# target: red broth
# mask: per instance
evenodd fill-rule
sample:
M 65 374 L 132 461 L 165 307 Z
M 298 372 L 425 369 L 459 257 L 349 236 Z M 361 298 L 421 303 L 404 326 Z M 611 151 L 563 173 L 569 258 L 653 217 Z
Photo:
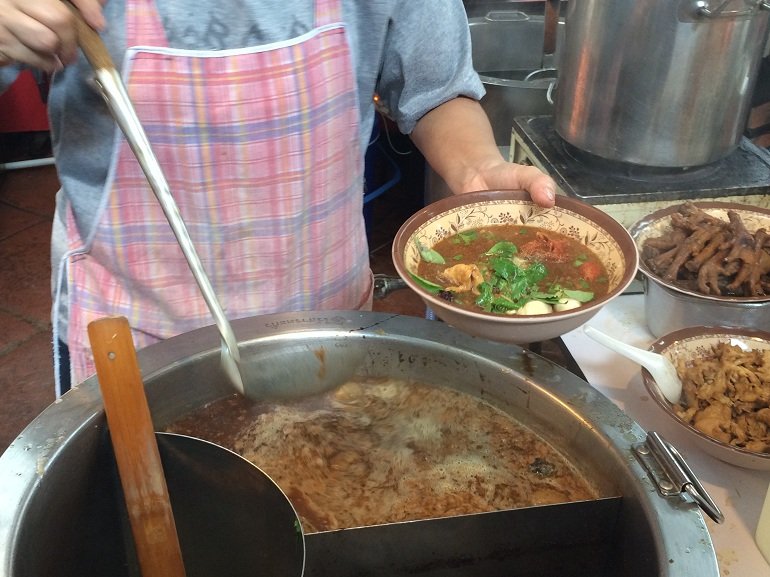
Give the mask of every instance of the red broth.
M 561 298 L 571 297 L 570 293 L 580 293 L 578 300 L 584 304 L 607 294 L 609 288 L 607 269 L 594 252 L 581 242 L 558 232 L 537 227 L 507 224 L 467 230 L 445 238 L 432 247 L 428 256 L 424 253 L 416 274 L 429 283 L 421 283 L 441 297 L 469 310 L 513 314 L 529 300 L 544 300 L 552 304 Z M 522 294 L 515 292 L 511 306 L 505 298 L 501 306 L 489 308 L 489 296 L 510 295 L 510 285 L 524 283 L 510 280 L 515 276 L 519 279 L 529 273 L 538 280 L 528 283 Z M 479 273 L 461 283 L 457 270 L 467 271 L 469 266 L 457 267 L 455 265 L 476 265 Z M 436 252 L 444 260 L 443 264 L 426 261 L 436 259 Z M 480 296 L 486 292 L 487 302 L 479 304 Z M 537 269 L 545 274 L 539 275 L 532 273 Z M 493 286 L 481 287 L 482 281 Z M 511 267 L 505 260 L 512 262 L 515 266 Z M 490 249 L 497 254 L 489 255 Z M 501 274 L 507 278 L 502 281 Z

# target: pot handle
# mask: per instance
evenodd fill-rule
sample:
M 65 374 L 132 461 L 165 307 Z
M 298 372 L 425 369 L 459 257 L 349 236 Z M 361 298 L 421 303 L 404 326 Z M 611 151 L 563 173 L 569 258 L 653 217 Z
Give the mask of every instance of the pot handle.
M 484 18 L 490 22 L 501 22 L 524 21 L 529 20 L 529 16 L 523 12 L 516 10 L 494 10 L 487 13 Z
M 687 493 L 700 508 L 704 512 L 714 521 L 720 524 L 724 522 L 724 515 L 703 486 L 677 449 L 656 432 L 649 431 L 645 441 L 634 446 L 633 450 L 643 467 L 647 470 L 661 495 L 665 497 L 670 497 Z
M 692 9 L 694 13 L 693 15 L 695 19 L 701 17 L 707 19 L 746 18 L 753 16 L 760 10 L 770 10 L 770 1 L 766 0 L 753 0 L 753 6 L 744 10 L 724 10 L 729 2 L 725 1 L 721 2 L 716 8 L 712 8 L 708 0 L 696 0 L 690 3 Z

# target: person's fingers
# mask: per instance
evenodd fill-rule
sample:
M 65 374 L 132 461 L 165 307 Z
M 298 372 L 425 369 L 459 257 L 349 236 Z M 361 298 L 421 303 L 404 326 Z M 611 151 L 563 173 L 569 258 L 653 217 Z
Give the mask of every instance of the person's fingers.
M 479 170 L 470 171 L 468 177 L 462 181 L 463 185 L 453 192 L 457 194 L 480 190 L 524 190 L 528 192 L 534 202 L 540 206 L 548 208 L 555 204 L 557 186 L 553 179 L 537 167 L 508 162 L 501 158 L 487 164 Z
M 102 7 L 106 0 L 71 0 L 72 4 L 78 9 L 87 23 L 98 31 L 102 31 L 106 28 L 106 23 L 102 8 Z
M 502 161 L 493 167 L 489 167 L 480 177 L 483 182 L 473 182 L 481 185 L 477 189 L 483 188 L 492 189 L 518 189 L 527 191 L 535 203 L 544 207 L 551 207 L 555 204 L 556 185 L 555 180 L 536 167 Z
M 38 0 L 34 2 L 15 0 L 0 0 L 0 66 L 15 61 L 45 70 L 50 72 L 77 60 L 77 34 L 72 9 L 60 0 Z M 105 23 L 100 0 L 73 0 L 73 4 L 81 11 L 85 20 L 96 29 L 104 29 Z
M 531 166 L 520 165 L 518 171 L 519 187 L 529 192 L 534 202 L 539 205 L 545 207 L 550 207 L 554 205 L 556 192 L 556 183 L 552 178 L 535 167 Z
M 4 49 L 0 48 L 0 66 L 5 66 L 15 62 L 19 62 L 35 68 L 50 72 L 61 69 L 64 65 L 57 55 L 43 54 L 39 54 L 22 45 L 16 45 L 11 48 Z

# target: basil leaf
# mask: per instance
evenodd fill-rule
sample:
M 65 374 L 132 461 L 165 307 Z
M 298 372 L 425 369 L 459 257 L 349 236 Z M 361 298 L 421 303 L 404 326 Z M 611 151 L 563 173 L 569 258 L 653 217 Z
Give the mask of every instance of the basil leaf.
M 413 273 L 410 273 L 410 276 L 414 279 L 416 283 L 424 289 L 434 294 L 439 292 L 439 291 L 443 290 L 443 287 L 419 276 Z
M 490 267 L 494 274 L 506 280 L 513 279 L 518 275 L 520 268 L 512 261 L 508 259 L 496 257 L 489 260 Z
M 544 264 L 539 262 L 535 262 L 525 269 L 525 275 L 528 280 L 530 284 L 535 285 L 539 282 L 544 279 L 547 274 L 547 270 Z
M 461 239 L 464 244 L 467 245 L 471 243 L 478 238 L 478 232 L 474 230 L 461 232 L 457 233 L 457 238 Z
M 489 256 L 498 256 L 510 258 L 518 253 L 518 248 L 514 243 L 507 241 L 500 241 L 492 246 L 485 254 Z
M 533 300 L 539 300 L 546 303 L 551 304 L 558 304 L 563 298 L 563 291 L 546 293 L 544 292 L 535 291 L 530 294 Z
M 594 297 L 594 293 L 590 291 L 585 291 L 564 289 L 563 292 L 564 296 L 575 299 L 579 302 L 583 303 L 591 301 Z
M 480 293 L 475 302 L 479 306 L 486 312 L 491 312 L 492 303 L 494 299 L 493 288 L 491 284 L 487 282 L 481 282 L 477 288 Z
M 441 254 L 434 250 L 426 247 L 416 240 L 416 243 L 422 259 L 429 263 L 438 264 L 445 264 L 445 260 Z

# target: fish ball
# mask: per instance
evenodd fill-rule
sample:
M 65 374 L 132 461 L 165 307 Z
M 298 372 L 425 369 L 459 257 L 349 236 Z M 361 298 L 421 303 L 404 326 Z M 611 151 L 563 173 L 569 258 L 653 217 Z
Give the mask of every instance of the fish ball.
M 538 315 L 547 314 L 552 312 L 552 307 L 547 303 L 537 300 L 533 300 L 528 302 L 516 311 L 516 315 Z
M 581 307 L 581 303 L 577 300 L 573 298 L 564 298 L 554 305 L 554 310 L 558 312 L 570 310 Z

